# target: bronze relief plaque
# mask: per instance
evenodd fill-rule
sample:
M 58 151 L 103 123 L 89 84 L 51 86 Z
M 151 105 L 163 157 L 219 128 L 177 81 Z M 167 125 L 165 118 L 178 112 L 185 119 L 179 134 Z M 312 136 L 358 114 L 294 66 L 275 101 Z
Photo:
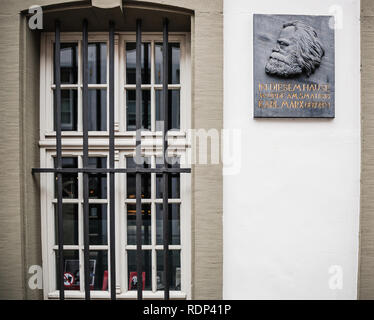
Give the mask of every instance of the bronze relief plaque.
M 254 62 L 253 68 L 254 78 L 254 118 L 335 118 L 335 45 L 333 24 L 331 20 L 333 16 L 277 15 L 254 14 L 253 56 Z

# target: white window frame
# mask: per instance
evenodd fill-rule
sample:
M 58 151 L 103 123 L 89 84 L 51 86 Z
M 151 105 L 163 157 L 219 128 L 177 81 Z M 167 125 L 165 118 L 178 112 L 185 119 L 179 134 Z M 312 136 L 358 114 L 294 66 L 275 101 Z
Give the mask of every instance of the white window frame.
M 40 71 L 40 167 L 53 167 L 53 158 L 56 153 L 56 135 L 53 129 L 53 55 L 54 33 L 42 33 L 41 38 Z M 169 33 L 169 42 L 179 42 L 181 50 L 180 67 L 180 85 L 169 85 L 169 89 L 176 88 L 180 89 L 180 130 L 169 132 L 169 154 L 181 157 L 181 167 L 188 167 L 187 160 L 191 158 L 187 131 L 191 126 L 191 46 L 190 33 Z M 126 131 L 126 104 L 125 88 L 135 88 L 135 85 L 125 85 L 125 41 L 135 42 L 136 36 L 134 32 L 116 32 L 115 40 L 115 168 L 125 167 L 125 157 L 133 154 L 135 150 L 135 131 Z M 57 248 L 54 243 L 53 205 L 54 191 L 53 174 L 40 174 L 41 194 L 41 220 L 44 299 L 57 299 L 60 293 L 56 290 L 55 259 L 53 251 Z M 170 298 L 183 299 L 191 299 L 191 174 L 180 174 L 180 204 L 181 246 L 170 246 L 170 249 L 181 248 L 181 291 L 170 291 Z M 137 295 L 137 291 L 128 291 L 127 272 L 126 237 L 126 214 L 125 210 L 126 186 L 124 174 L 117 174 L 115 179 L 116 253 L 116 290 L 118 299 L 134 299 Z M 78 64 L 78 85 L 61 85 L 61 88 L 76 88 L 78 100 L 77 131 L 62 131 L 62 156 L 78 156 L 78 166 L 82 166 L 82 77 L 81 73 L 82 59 L 81 51 L 83 34 L 75 32 L 62 32 L 60 42 L 77 42 L 79 55 Z M 142 42 L 151 42 L 151 84 L 141 87 L 151 89 L 151 131 L 142 131 L 142 149 L 145 156 L 160 156 L 162 151 L 161 138 L 162 132 L 154 132 L 155 114 L 155 89 L 163 85 L 154 85 L 154 42 L 162 42 L 162 33 L 144 32 L 142 36 Z M 109 156 L 108 131 L 89 131 L 89 156 Z M 79 202 L 79 238 L 83 236 L 82 195 L 82 174 L 78 173 L 79 183 L 78 200 L 63 199 L 63 202 Z M 95 32 L 88 35 L 88 42 L 106 42 L 109 49 L 108 33 Z M 65 290 L 65 298 L 84 298 L 84 280 L 82 276 L 80 291 Z M 163 291 L 143 291 L 143 299 L 163 299 Z M 83 246 L 65 246 L 64 249 L 79 249 L 81 274 L 83 274 Z M 110 292 L 91 291 L 91 298 L 110 298 Z M 154 289 L 156 269 L 155 259 L 152 255 L 152 281 Z M 107 84 L 88 85 L 89 88 L 107 88 L 109 78 L 107 73 Z M 109 249 L 109 231 L 108 234 L 108 269 L 110 268 Z M 152 188 L 155 188 L 155 174 L 152 174 Z M 162 248 L 154 244 L 143 248 Z M 90 203 L 107 201 L 90 199 Z M 107 89 L 107 106 L 109 106 L 109 94 Z M 155 210 L 153 210 L 151 219 L 155 220 Z M 97 246 L 90 246 L 90 250 L 95 250 Z M 83 238 L 78 242 L 83 245 Z M 109 226 L 109 213 L 107 216 Z M 98 246 L 102 249 L 106 246 Z

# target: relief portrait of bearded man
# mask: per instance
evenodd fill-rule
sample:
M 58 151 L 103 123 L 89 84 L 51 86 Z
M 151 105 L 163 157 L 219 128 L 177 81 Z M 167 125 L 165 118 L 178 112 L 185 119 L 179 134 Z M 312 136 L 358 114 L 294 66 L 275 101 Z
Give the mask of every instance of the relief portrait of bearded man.
M 265 71 L 268 75 L 289 78 L 297 76 L 303 73 L 309 77 L 320 65 L 325 52 L 322 44 L 319 39 L 315 30 L 310 26 L 299 21 L 295 21 L 284 24 L 279 36 L 276 46 L 274 47 L 267 63 L 265 67 Z

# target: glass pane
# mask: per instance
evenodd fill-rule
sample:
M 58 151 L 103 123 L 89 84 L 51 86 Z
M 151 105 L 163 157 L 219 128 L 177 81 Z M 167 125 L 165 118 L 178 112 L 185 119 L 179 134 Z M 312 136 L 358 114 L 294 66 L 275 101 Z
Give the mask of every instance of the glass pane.
M 63 229 L 63 245 L 78 245 L 78 204 L 72 204 L 62 203 Z M 55 244 L 58 245 L 58 223 L 57 208 L 55 203 L 54 207 L 55 219 Z
M 106 43 L 89 43 L 88 46 L 88 70 L 89 68 L 88 83 L 91 84 L 105 84 L 107 75 L 107 47 Z
M 88 117 L 89 117 L 88 128 L 89 131 L 107 131 L 107 93 L 106 89 L 96 89 L 94 90 L 88 90 L 88 110 L 89 108 Z
M 168 129 L 180 129 L 180 94 L 179 90 L 169 90 L 168 93 Z M 161 121 L 160 122 L 162 108 L 161 108 L 163 101 L 162 90 L 156 90 L 156 130 L 161 131 L 163 128 Z
M 136 84 L 136 43 L 127 42 L 126 45 L 126 84 Z M 141 48 L 141 72 L 142 84 L 150 84 L 151 64 L 151 43 L 142 43 Z
M 168 204 L 169 228 L 169 245 L 180 245 L 180 204 Z M 163 245 L 163 204 L 156 204 L 156 245 Z
M 136 204 L 127 204 L 127 245 L 136 245 Z M 151 244 L 151 204 L 142 204 L 142 244 L 147 245 Z
M 168 198 L 171 199 L 180 198 L 180 174 L 178 173 L 168 174 Z M 163 175 L 161 174 L 156 174 L 156 198 L 163 198 L 163 192 L 164 188 L 163 179 Z M 172 158 L 174 159 L 169 158 L 168 165 L 169 168 L 180 168 L 180 165 L 178 161 L 181 159 L 177 158 Z M 156 158 L 156 166 L 157 168 L 161 168 L 163 167 L 162 162 L 163 158 Z
M 107 197 L 107 174 L 103 173 L 99 173 L 97 174 L 89 174 L 89 196 L 90 198 L 99 199 L 106 199 Z M 107 158 L 105 157 L 89 157 L 88 160 L 88 167 L 91 168 L 106 168 L 107 166 L 107 162 L 106 164 Z
M 127 131 L 132 131 L 136 130 L 136 90 L 126 90 L 126 117 Z M 142 129 L 146 129 L 151 130 L 151 103 L 150 90 L 142 90 L 142 103 L 141 107 L 142 111 L 141 117 L 142 123 Z
M 90 204 L 89 207 L 89 245 L 107 245 L 107 204 Z
M 77 90 L 73 89 L 68 89 L 66 90 L 61 90 L 61 131 L 77 131 Z M 56 124 L 54 119 L 54 130 L 56 130 Z M 55 96 L 55 90 L 54 92 L 54 98 Z M 55 109 L 55 104 L 54 107 Z
M 170 283 L 170 290 L 177 291 L 181 291 L 181 273 L 180 254 L 180 250 L 169 250 L 169 263 L 170 279 L 169 277 Z M 164 252 L 160 250 L 157 250 L 157 290 L 164 290 Z
M 143 281 L 143 290 L 152 290 L 152 274 L 151 270 L 152 262 L 152 257 L 151 250 L 143 250 L 143 273 L 142 277 Z M 137 286 L 136 257 L 136 250 L 127 250 L 128 260 L 128 290 L 137 290 Z
M 61 84 L 77 84 L 78 66 L 78 43 L 60 43 L 60 66 L 61 80 Z
M 168 79 L 168 84 L 180 84 L 180 43 L 168 43 L 168 72 L 169 70 Z M 156 43 L 155 46 L 155 84 L 162 84 L 163 74 L 163 66 L 162 47 L 163 49 L 162 43 Z
M 62 197 L 65 198 L 78 198 L 78 174 L 74 173 L 66 173 L 62 175 Z M 62 168 L 78 168 L 78 159 L 75 157 L 63 157 L 62 160 Z M 57 198 L 57 176 L 55 173 L 55 198 Z M 57 166 L 57 160 L 58 159 L 54 158 L 55 169 Z
M 90 290 L 97 290 L 108 291 L 108 254 L 106 250 L 97 250 L 95 251 L 90 251 L 90 259 Z
M 142 174 L 141 177 L 141 197 L 144 199 L 149 199 L 151 196 L 151 174 Z M 136 197 L 136 174 L 132 173 L 128 173 L 127 176 L 127 198 L 130 199 L 135 199 Z M 136 166 L 135 161 L 133 157 L 127 157 L 126 160 L 126 167 L 129 168 L 135 168 Z M 145 163 L 141 166 L 145 168 L 150 168 L 150 161 L 151 161 L 149 157 L 144 157 L 146 158 L 142 158 L 144 162 Z
M 64 289 L 67 290 L 80 290 L 80 281 L 79 258 L 79 254 L 77 250 L 64 250 L 63 255 Z M 59 278 L 58 274 L 59 270 L 59 255 L 58 251 L 55 251 L 56 261 L 56 287 L 58 291 L 60 287 L 59 284 Z

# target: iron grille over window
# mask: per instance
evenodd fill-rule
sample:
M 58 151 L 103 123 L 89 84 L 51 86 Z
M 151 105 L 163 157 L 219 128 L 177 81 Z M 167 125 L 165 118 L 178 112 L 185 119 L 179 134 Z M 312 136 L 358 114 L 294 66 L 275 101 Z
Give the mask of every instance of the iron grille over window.
M 115 26 L 112 21 L 109 25 L 109 84 L 108 88 L 109 96 L 109 166 L 97 164 L 93 166 L 88 155 L 88 133 L 90 129 L 89 92 L 88 87 L 90 75 L 89 66 L 88 22 L 83 20 L 82 43 L 83 61 L 82 76 L 83 84 L 82 88 L 83 134 L 83 166 L 79 169 L 77 165 L 67 165 L 63 163 L 61 138 L 62 124 L 67 122 L 62 119 L 63 111 L 61 105 L 61 83 L 63 79 L 60 57 L 61 44 L 60 39 L 60 21 L 55 21 L 55 44 L 54 67 L 55 84 L 54 107 L 54 119 L 56 134 L 56 157 L 55 168 L 33 168 L 32 173 L 56 173 L 56 191 L 57 242 L 58 246 L 57 263 L 57 275 L 60 299 L 64 299 L 64 252 L 63 205 L 62 200 L 64 191 L 62 182 L 67 177 L 81 173 L 83 174 L 83 213 L 84 277 L 85 298 L 90 300 L 90 255 L 89 246 L 90 242 L 89 229 L 90 210 L 89 197 L 89 182 L 92 175 L 109 174 L 109 207 L 110 235 L 109 239 L 110 247 L 110 291 L 112 299 L 116 299 L 116 268 L 115 245 L 115 173 L 130 173 L 135 174 L 136 206 L 136 265 L 137 275 L 143 274 L 142 230 L 142 175 L 153 173 L 161 175 L 163 183 L 162 202 L 164 278 L 164 298 L 169 300 L 170 284 L 169 259 L 169 207 L 168 203 L 169 193 L 169 175 L 179 173 L 190 173 L 191 169 L 168 166 L 168 160 L 167 149 L 168 145 L 167 134 L 169 127 L 169 107 L 168 77 L 169 73 L 168 54 L 168 20 L 164 19 L 163 23 L 162 64 L 162 90 L 160 119 L 163 124 L 163 153 L 161 165 L 154 168 L 144 167 L 141 150 L 142 113 L 142 94 L 141 53 L 142 47 L 141 20 L 136 20 L 136 72 L 135 76 L 136 88 L 136 106 L 135 110 L 136 136 L 136 143 L 135 166 L 123 168 L 115 168 L 114 163 L 115 152 L 114 117 L 114 72 L 115 68 L 114 49 L 114 38 Z M 137 287 L 137 298 L 142 300 L 143 284 L 143 276 L 138 276 Z M 74 76 L 74 70 L 69 74 Z M 101 52 L 99 47 L 97 53 Z

